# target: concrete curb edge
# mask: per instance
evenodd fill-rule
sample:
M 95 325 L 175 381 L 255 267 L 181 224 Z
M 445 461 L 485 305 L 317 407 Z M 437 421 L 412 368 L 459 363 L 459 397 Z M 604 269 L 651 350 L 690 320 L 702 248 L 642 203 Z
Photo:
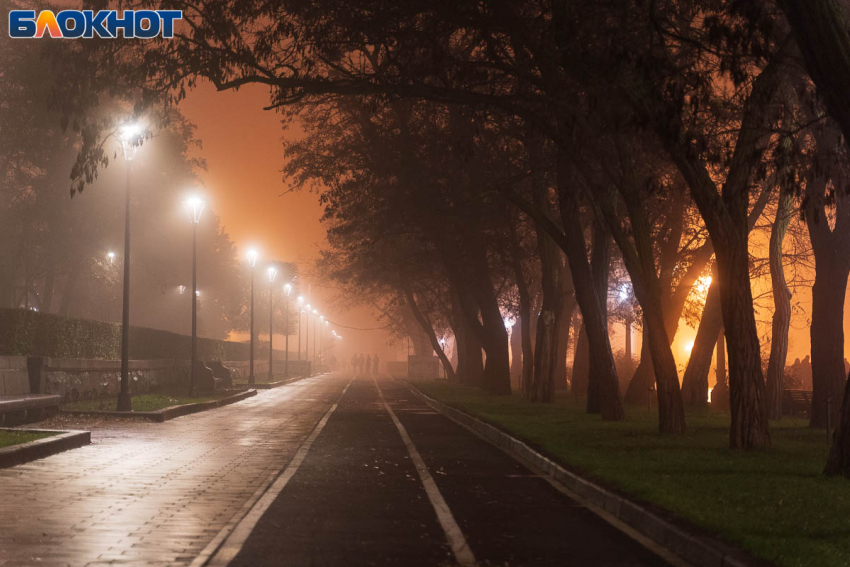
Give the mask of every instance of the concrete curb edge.
M 220 407 L 241 401 L 257 394 L 257 389 L 250 389 L 218 400 L 173 406 L 156 411 L 138 412 L 98 411 L 68 411 L 60 410 L 60 414 L 82 416 L 120 417 L 129 418 L 144 419 L 159 423 L 183 416 Z
M 0 449 L 0 469 L 12 467 L 90 444 L 92 434 L 88 431 L 81 431 L 73 430 L 69 431 L 61 430 L 0 428 L 0 431 L 7 431 L 21 433 L 55 433 L 56 435 L 33 441 Z
M 482 420 L 428 396 L 406 380 L 402 380 L 411 392 L 435 410 L 471 430 L 524 463 L 543 472 L 568 489 L 604 510 L 625 524 L 693 565 L 700 567 L 763 567 L 771 563 L 747 557 L 745 553 L 711 537 L 688 532 L 640 505 L 608 490 L 566 469 L 554 461 L 534 450 L 530 446 Z

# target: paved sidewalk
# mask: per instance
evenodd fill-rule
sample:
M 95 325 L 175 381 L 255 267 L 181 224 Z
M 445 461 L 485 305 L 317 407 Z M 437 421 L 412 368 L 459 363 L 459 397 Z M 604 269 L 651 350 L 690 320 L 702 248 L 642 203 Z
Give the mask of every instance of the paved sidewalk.
M 464 558 L 449 543 L 450 528 L 458 528 L 473 556 L 466 563 L 482 565 L 524 565 L 635 567 L 665 567 L 669 564 L 488 443 L 416 399 L 401 383 L 360 377 L 354 381 L 296 473 L 259 520 L 230 567 L 293 566 L 421 566 L 458 564 Z M 420 458 L 438 492 L 438 498 L 428 491 L 415 462 Z M 387 404 L 400 423 L 398 428 L 387 408 Z
M 348 382 L 348 378 L 333 375 L 306 379 L 277 389 L 258 392 L 257 396 L 236 404 L 158 424 L 126 420 L 107 421 L 92 430 L 93 445 L 0 471 L 0 566 L 166 565 L 189 564 L 270 474 L 283 468 Z

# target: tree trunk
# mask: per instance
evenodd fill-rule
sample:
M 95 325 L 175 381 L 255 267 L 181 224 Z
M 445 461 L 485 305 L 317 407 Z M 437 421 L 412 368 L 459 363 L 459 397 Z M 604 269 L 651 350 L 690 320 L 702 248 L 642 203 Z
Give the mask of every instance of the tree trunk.
M 601 303 L 602 318 L 606 340 L 610 341 L 608 333 L 607 316 L 608 275 L 610 267 L 610 235 L 602 219 L 595 219 L 593 225 L 593 235 L 591 257 L 591 268 L 594 286 Z M 601 387 L 597 381 L 596 362 L 592 356 L 589 362 L 588 389 L 586 407 L 587 413 L 601 413 Z M 619 379 L 617 385 L 617 393 L 619 398 Z
M 684 403 L 690 406 L 703 407 L 707 405 L 709 385 L 708 378 L 713 354 L 722 326 L 722 314 L 720 306 L 720 297 L 717 283 L 713 280 L 706 295 L 706 299 L 697 332 L 683 378 L 682 389 Z
M 511 370 L 512 376 L 519 375 L 518 389 L 527 396 L 528 390 L 531 386 L 534 369 L 534 358 L 531 331 L 531 297 L 523 269 L 522 252 L 516 232 L 516 225 L 513 218 L 510 223 L 512 252 L 511 257 L 513 270 L 519 295 L 519 317 L 513 328 L 511 347 L 514 358 Z M 521 368 L 518 373 L 515 368 Z
M 521 326 L 521 321 L 522 317 L 520 314 L 516 319 L 511 328 L 510 339 L 511 367 L 511 378 L 512 390 L 518 390 L 522 391 L 522 369 L 523 363 L 522 342 L 523 340 Z
M 559 339 L 558 343 L 557 364 L 555 375 L 555 391 L 569 391 L 569 384 L 567 380 L 566 363 L 566 356 L 569 346 L 572 317 L 576 304 L 573 290 L 569 290 L 565 295 L 562 308 L 561 327 L 558 335 Z
M 452 325 L 455 336 L 457 363 L 456 375 L 460 383 L 478 387 L 482 386 L 483 365 L 481 344 L 477 337 L 471 330 L 461 307 L 461 299 L 459 291 L 452 287 L 451 297 L 452 319 Z
M 769 419 L 782 419 L 782 396 L 784 372 L 786 363 L 791 315 L 791 292 L 786 283 L 783 264 L 783 242 L 790 222 L 793 193 L 786 183 L 781 183 L 777 210 L 771 233 L 769 248 L 769 262 L 774 303 L 774 312 L 772 320 L 771 348 L 766 378 L 767 386 L 767 410 Z
M 827 179 L 810 174 L 807 184 L 805 216 L 815 261 L 815 279 L 812 289 L 812 305 L 810 335 L 813 391 L 809 425 L 813 427 L 827 427 L 827 405 L 831 406 L 830 424 L 838 424 L 840 411 L 838 400 L 842 398 L 845 384 L 843 319 L 845 297 L 850 266 L 850 197 L 840 193 L 835 196 L 836 213 L 834 229 L 830 230 L 825 213 Z M 817 140 L 822 143 L 820 135 Z
M 571 391 L 574 397 L 579 397 L 586 396 L 588 387 L 589 363 L 589 348 L 586 330 L 583 319 L 579 328 L 574 351 Z
M 730 409 L 732 416 L 730 435 L 730 447 L 735 448 L 749 449 L 770 446 L 765 398 L 766 394 L 760 355 L 760 348 L 753 308 L 753 299 L 750 283 L 749 254 L 746 230 L 739 230 L 728 245 L 717 245 L 718 239 L 714 238 L 718 262 L 718 274 L 720 281 L 721 308 L 727 342 L 729 374 Z
M 601 413 L 604 420 L 623 420 L 625 415 L 620 396 L 619 385 L 605 319 L 605 296 L 600 297 L 587 257 L 586 245 L 582 230 L 575 187 L 570 187 L 570 181 L 565 170 L 566 164 L 563 158 L 559 160 L 559 170 L 558 181 L 561 216 L 565 231 L 564 245 L 576 291 L 576 297 L 581 310 L 588 339 L 588 347 L 594 381 L 598 387 Z
M 428 336 L 431 346 L 443 365 L 448 380 L 454 383 L 455 379 L 454 371 L 448 358 L 442 348 L 431 324 L 419 307 L 412 291 L 407 285 L 403 285 L 403 290 L 404 298 L 408 306 L 411 310 L 417 322 L 421 327 L 424 333 Z
M 655 383 L 655 377 L 650 354 L 646 331 L 646 323 L 644 320 L 643 327 L 640 360 L 636 369 L 628 385 L 624 398 L 627 403 L 636 404 L 642 404 L 646 399 L 647 391 L 652 388 Z

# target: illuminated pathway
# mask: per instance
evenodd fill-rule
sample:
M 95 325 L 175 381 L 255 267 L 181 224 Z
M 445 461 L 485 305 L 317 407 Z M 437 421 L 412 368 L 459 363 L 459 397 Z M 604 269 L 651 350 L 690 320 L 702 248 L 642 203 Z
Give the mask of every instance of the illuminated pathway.
M 12 468 L 0 470 L 0 566 L 65 565 L 75 566 L 115 564 L 189 564 L 270 475 L 286 465 L 349 380 L 340 378 L 316 377 L 264 392 L 239 403 L 158 424 L 127 420 L 113 421 L 92 430 L 92 445 Z
M 391 381 L 335 375 L 312 378 L 266 392 L 237 404 L 159 424 L 117 421 L 93 429 L 93 445 L 0 472 L 0 565 L 200 565 L 267 566 L 290 565 L 530 565 L 647 567 L 668 564 L 496 449 L 415 399 L 403 385 Z

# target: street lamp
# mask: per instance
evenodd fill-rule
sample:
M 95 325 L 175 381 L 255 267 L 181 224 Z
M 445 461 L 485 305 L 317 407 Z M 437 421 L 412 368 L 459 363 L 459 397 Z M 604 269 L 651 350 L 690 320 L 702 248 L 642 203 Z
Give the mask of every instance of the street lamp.
M 297 359 L 300 363 L 300 357 L 301 351 L 300 353 L 301 341 L 301 330 L 302 318 L 301 316 L 304 312 L 302 306 L 304 302 L 303 296 L 298 296 L 297 301 L 299 308 L 298 336 L 298 342 Z
M 305 359 L 308 363 L 310 362 L 309 349 L 309 320 L 311 312 L 311 305 L 308 303 L 306 306 L 306 312 L 307 316 L 305 319 Z M 312 370 L 312 368 L 309 369 Z
M 277 274 L 277 268 L 271 265 L 268 269 L 268 273 L 270 297 L 269 316 L 269 366 L 268 381 L 273 382 L 273 288 L 273 284 Z
M 109 260 L 110 265 L 113 265 L 115 257 L 115 253 L 111 251 L 110 250 L 107 254 L 107 256 Z
M 248 263 L 251 269 L 251 293 L 250 316 L 250 357 L 249 377 L 248 381 L 249 385 L 253 385 L 255 382 L 254 369 L 255 336 L 254 329 L 254 278 L 256 262 L 258 257 L 258 252 L 252 249 L 247 252 Z
M 317 329 L 318 325 L 316 320 L 314 320 L 314 341 L 313 358 L 316 365 L 316 370 L 318 370 L 319 362 L 317 351 Z M 319 315 L 317 309 L 314 308 L 312 313 L 315 319 L 319 319 Z
M 192 225 L 193 237 L 192 244 L 193 248 L 192 271 L 192 335 L 190 381 L 190 396 L 197 397 L 197 301 L 200 294 L 197 288 L 197 227 L 200 221 L 201 215 L 205 206 L 205 202 L 197 196 L 192 196 L 185 200 L 183 204 L 189 216 L 190 224 Z
M 131 400 L 129 376 L 129 338 L 130 308 L 129 296 L 130 274 L 130 189 L 131 163 L 135 157 L 141 132 L 141 128 L 138 124 L 128 123 L 121 130 L 120 137 L 123 153 L 126 163 L 125 204 L 125 232 L 123 266 L 122 328 L 121 349 L 121 380 L 117 406 L 118 411 L 131 411 L 132 407 Z
M 286 283 L 283 287 L 285 295 L 284 304 L 285 335 L 285 365 L 284 378 L 288 378 L 288 357 L 289 349 L 288 345 L 289 335 L 288 299 L 291 293 L 292 289 L 291 283 Z

